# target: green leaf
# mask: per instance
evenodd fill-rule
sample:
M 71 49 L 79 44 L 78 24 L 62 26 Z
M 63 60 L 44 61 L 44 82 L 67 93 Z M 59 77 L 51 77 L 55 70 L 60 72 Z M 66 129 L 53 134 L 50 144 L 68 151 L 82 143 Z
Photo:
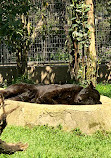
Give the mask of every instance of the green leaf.
M 76 9 L 76 12 L 82 13 L 82 10 L 80 10 Z
M 73 3 L 72 5 L 71 3 L 70 7 L 74 7 Z
M 84 12 L 86 12 L 90 11 L 90 8 L 89 7 L 85 9 Z
M 79 20 L 77 20 L 76 23 L 80 24 L 83 23 Z
M 78 36 L 77 41 L 81 41 L 81 38 L 79 37 Z
M 73 20 L 77 19 L 77 17 L 73 17 L 73 18 L 70 19 Z
M 69 31 L 73 31 L 72 27 L 71 29 L 70 27 Z
M 72 24 L 72 28 L 74 28 L 78 26 L 77 24 Z
M 88 23 L 87 25 L 86 23 L 85 28 L 89 28 L 88 29 L 91 27 Z

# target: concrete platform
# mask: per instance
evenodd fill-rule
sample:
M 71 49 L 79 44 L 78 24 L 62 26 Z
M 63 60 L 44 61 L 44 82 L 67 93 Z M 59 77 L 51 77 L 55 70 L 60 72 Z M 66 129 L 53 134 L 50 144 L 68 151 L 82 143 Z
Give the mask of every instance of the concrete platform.
M 44 125 L 48 124 L 50 126 L 58 126 L 59 124 L 62 125 L 63 129 L 69 131 L 70 131 L 76 128 L 80 128 L 81 131 L 87 134 L 89 134 L 93 133 L 97 130 L 110 130 L 111 132 L 111 99 L 107 97 L 103 96 L 101 96 L 101 102 L 104 104 L 98 105 L 46 105 L 20 102 L 16 101 L 7 100 L 5 101 L 6 107 L 6 111 L 13 108 L 17 106 L 20 106 L 15 111 L 8 115 L 7 120 L 9 125 L 26 126 Z

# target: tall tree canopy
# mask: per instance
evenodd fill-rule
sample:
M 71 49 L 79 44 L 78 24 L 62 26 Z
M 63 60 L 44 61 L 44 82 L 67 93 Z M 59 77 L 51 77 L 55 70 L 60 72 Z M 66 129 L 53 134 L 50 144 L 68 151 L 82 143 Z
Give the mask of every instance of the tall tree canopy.
M 32 5 L 30 0 L 10 0 L 10 2 L 7 0 L 1 0 L 0 7 L 0 42 L 4 42 L 8 46 L 8 50 L 11 52 L 16 53 L 16 57 L 18 72 L 19 75 L 21 75 L 27 72 L 27 53 L 29 49 L 30 35 L 29 37 L 30 31 L 30 25 L 28 21 L 28 17 L 29 11 Z

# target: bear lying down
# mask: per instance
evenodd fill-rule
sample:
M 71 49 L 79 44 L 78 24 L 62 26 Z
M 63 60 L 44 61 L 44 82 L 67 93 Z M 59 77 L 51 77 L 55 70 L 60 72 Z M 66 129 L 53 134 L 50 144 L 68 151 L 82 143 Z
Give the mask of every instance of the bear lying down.
M 101 104 L 100 99 L 100 95 L 98 91 L 96 90 L 92 84 L 91 82 L 90 85 L 85 88 L 82 87 L 78 85 L 69 84 L 59 85 L 58 84 L 52 85 L 37 85 L 25 84 L 21 83 L 23 84 L 15 84 L 10 86 L 4 90 L 1 90 L 0 93 L 2 93 L 3 94 L 5 99 L 9 99 L 19 101 L 35 103 L 44 104 L 56 104 L 81 105 L 86 105 Z

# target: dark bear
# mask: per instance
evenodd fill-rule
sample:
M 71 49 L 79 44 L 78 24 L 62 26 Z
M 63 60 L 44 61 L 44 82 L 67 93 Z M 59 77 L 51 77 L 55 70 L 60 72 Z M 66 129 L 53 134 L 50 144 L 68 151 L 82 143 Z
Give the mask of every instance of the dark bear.
M 92 84 L 92 83 L 84 89 L 82 86 L 71 84 L 57 85 L 59 84 L 51 85 L 37 85 L 25 84 L 21 83 L 23 84 L 15 84 L 10 86 L 4 90 L 1 90 L 0 93 L 3 93 L 5 99 L 9 99 L 19 101 L 30 102 L 42 104 L 57 104 L 76 105 L 86 105 L 101 104 L 100 99 L 100 95 L 98 91 L 96 90 Z

